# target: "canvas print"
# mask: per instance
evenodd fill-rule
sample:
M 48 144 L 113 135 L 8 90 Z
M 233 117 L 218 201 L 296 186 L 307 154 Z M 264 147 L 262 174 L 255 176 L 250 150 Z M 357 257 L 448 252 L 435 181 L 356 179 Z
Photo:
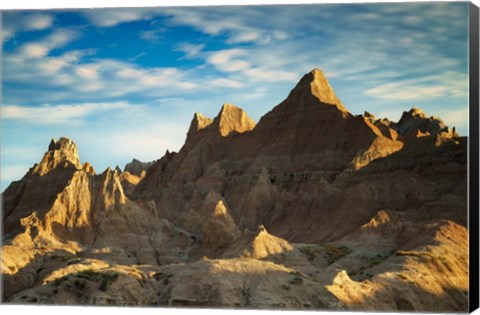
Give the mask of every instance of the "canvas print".
M 162 7 L 2 11 L 2 83 L 1 130 L 2 248 L 1 252 L 2 304 L 111 305 L 160 307 L 438 312 L 468 312 L 469 306 L 468 148 L 469 130 L 469 6 L 468 2 Z

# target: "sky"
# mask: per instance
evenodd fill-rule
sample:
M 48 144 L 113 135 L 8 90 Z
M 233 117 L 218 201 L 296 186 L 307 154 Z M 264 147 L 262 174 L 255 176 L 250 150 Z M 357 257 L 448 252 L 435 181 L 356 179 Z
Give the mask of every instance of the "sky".
M 242 108 L 256 121 L 284 99 L 302 76 L 314 68 L 322 69 L 341 101 L 354 115 L 369 111 L 377 116 L 398 120 L 403 112 L 414 106 L 422 108 L 426 114 L 438 116 L 464 136 L 468 134 L 468 2 L 434 3 L 334 4 L 263 6 L 232 6 L 83 9 L 12 11 L 1 11 L 2 58 L 1 145 L 1 192 L 13 181 L 20 179 L 33 164 L 40 161 L 51 139 L 66 135 L 77 143 L 81 161 L 92 163 L 98 174 L 108 167 L 123 166 L 134 158 L 146 161 L 158 159 L 168 150 L 177 152 L 184 143 L 189 124 L 195 112 L 215 117 L 223 103 L 232 103 Z

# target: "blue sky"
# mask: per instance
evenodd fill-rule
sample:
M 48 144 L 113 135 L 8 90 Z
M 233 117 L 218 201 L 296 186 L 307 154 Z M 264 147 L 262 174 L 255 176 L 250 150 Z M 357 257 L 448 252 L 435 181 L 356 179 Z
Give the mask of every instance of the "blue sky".
M 108 166 L 123 165 L 133 158 L 148 160 L 160 158 L 166 150 L 179 150 L 184 141 L 189 123 L 195 111 L 214 117 L 224 102 L 233 103 L 243 108 L 256 121 L 286 97 L 301 76 L 316 67 L 323 70 L 341 100 L 354 115 L 366 110 L 378 116 L 397 120 L 403 111 L 415 106 L 423 109 L 427 114 L 439 116 L 465 136 L 468 132 L 468 3 L 443 3 L 332 4 L 234 7 L 166 7 L 160 8 L 17 11 L 2 11 L 3 53 L 2 57 L 3 95 L 1 111 L 1 191 L 13 180 L 20 179 L 29 167 L 40 160 L 52 137 L 68 136 L 77 143 L 82 162 L 89 161 L 99 173 Z

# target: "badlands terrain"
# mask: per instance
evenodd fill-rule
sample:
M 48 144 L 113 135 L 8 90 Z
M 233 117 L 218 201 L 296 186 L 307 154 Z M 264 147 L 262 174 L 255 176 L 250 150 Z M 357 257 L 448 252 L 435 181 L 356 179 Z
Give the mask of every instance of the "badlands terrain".
M 168 152 L 156 161 L 147 163 L 134 160 L 122 170 L 118 167 L 97 173 L 88 162 L 81 163 L 75 142 L 66 138 L 52 139 L 43 157 L 19 180 L 12 183 L 3 193 L 3 227 L 1 261 L 3 281 L 3 302 L 17 304 L 127 305 L 278 309 L 305 309 L 467 312 L 468 283 L 467 176 L 467 140 L 437 118 L 429 116 L 416 107 L 404 112 L 399 122 L 376 118 L 373 114 L 353 115 L 341 102 L 320 70 L 315 69 L 303 77 L 284 101 L 267 113 L 256 124 L 241 108 L 225 103 L 214 119 L 195 113 L 184 144 L 179 152 Z

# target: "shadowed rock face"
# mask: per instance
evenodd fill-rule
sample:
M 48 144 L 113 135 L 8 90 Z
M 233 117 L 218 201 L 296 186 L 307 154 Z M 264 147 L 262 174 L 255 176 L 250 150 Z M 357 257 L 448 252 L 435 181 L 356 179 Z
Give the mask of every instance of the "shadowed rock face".
M 467 307 L 468 279 L 467 180 L 466 138 L 459 136 L 438 118 L 429 117 L 416 108 L 406 112 L 398 123 L 376 118 L 373 114 L 352 115 L 337 97 L 321 70 L 316 69 L 302 77 L 286 99 L 263 116 L 257 124 L 240 108 L 226 103 L 213 120 L 196 112 L 188 130 L 186 142 L 178 153 L 170 152 L 151 164 L 134 160 L 122 170 L 109 168 L 98 176 L 90 163 L 81 164 L 75 143 L 67 137 L 52 141 L 42 159 L 20 180 L 12 183 L 2 194 L 4 231 L 1 258 L 5 301 L 17 303 L 199 306 L 264 308 L 447 311 L 465 311 Z
M 142 173 L 144 177 L 144 175 L 150 166 L 154 164 L 154 160 L 153 162 L 142 162 L 134 158 L 131 162 L 126 164 L 124 168 L 124 172 L 128 172 L 132 175 L 139 176 L 137 177 L 142 177 Z

